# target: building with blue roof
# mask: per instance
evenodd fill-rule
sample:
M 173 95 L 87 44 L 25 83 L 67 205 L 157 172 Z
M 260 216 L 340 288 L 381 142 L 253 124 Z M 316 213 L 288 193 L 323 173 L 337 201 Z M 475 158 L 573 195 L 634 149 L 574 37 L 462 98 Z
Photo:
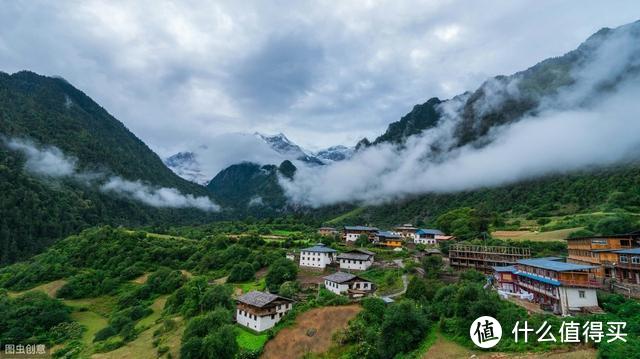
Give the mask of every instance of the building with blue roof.
M 437 244 L 436 236 L 441 236 L 445 234 L 437 229 L 419 229 L 415 232 L 414 239 L 414 243 L 417 244 L 433 245 Z
M 628 249 L 624 249 L 613 251 L 611 255 L 614 255 L 613 262 L 608 267 L 609 272 L 611 277 L 615 278 L 619 282 L 640 285 L 640 248 L 630 248 Z
M 494 276 L 498 287 L 504 291 L 511 292 L 532 294 L 532 301 L 557 314 L 567 315 L 573 312 L 585 310 L 595 310 L 598 306 L 596 291 L 601 285 L 595 276 L 598 266 L 570 263 L 565 262 L 565 258 L 557 257 L 546 257 L 544 258 L 536 258 L 520 259 L 514 266 L 494 267 Z

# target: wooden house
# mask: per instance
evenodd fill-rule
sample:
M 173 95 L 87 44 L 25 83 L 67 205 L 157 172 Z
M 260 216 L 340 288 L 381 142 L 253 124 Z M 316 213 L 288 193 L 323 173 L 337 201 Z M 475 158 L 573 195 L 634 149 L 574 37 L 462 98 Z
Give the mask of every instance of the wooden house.
M 375 244 L 382 246 L 393 248 L 398 248 L 402 247 L 403 243 L 403 237 L 399 234 L 394 232 L 384 231 L 380 231 L 376 233 L 376 238 L 374 241 Z
M 237 323 L 255 331 L 260 332 L 272 328 L 286 313 L 292 309 L 293 300 L 266 292 L 253 291 L 240 296 L 237 301 L 236 319 Z
M 374 227 L 362 226 L 343 226 L 343 232 L 342 237 L 345 242 L 350 243 L 354 242 L 363 234 L 368 236 L 369 241 L 374 241 L 376 232 L 378 232 L 378 228 Z

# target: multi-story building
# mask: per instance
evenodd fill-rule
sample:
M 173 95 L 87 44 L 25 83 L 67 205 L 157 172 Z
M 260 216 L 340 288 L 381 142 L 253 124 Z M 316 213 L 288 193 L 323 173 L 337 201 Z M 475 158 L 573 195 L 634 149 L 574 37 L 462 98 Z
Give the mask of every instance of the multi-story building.
M 568 263 L 564 262 L 563 258 L 555 257 L 527 259 L 518 260 L 517 264 L 511 267 L 497 268 L 494 274 L 498 279 L 499 286 L 507 292 L 510 286 L 514 292 L 526 292 L 532 295 L 532 301 L 540 304 L 542 308 L 547 309 L 557 314 L 567 315 L 573 312 L 598 308 L 596 289 L 602 287 L 595 274 L 597 266 Z M 504 281 L 506 273 L 511 274 L 510 280 Z
M 376 233 L 376 237 L 374 241 L 377 245 L 393 248 L 398 248 L 402 247 L 403 242 L 403 238 L 400 234 L 393 232 L 384 231 L 380 231 Z
M 612 278 L 614 278 L 620 282 L 640 285 L 640 248 L 633 248 L 627 249 L 613 251 L 613 253 L 616 257 L 615 262 L 607 265 Z
M 292 309 L 293 300 L 266 292 L 253 291 L 240 296 L 237 300 L 236 320 L 239 324 L 251 329 L 260 332 L 272 328 L 286 313 Z
M 340 265 L 340 269 L 357 270 L 366 270 L 373 264 L 374 260 L 374 253 L 363 249 L 354 249 L 347 252 L 339 254 L 337 257 L 337 259 Z
M 407 223 L 408 224 L 399 225 L 395 227 L 394 226 L 394 231 L 399 234 L 403 237 L 405 238 L 412 239 L 414 238 L 414 235 L 418 229 L 411 224 Z
M 344 241 L 348 243 L 351 242 L 355 242 L 360 236 L 360 235 L 364 234 L 368 236 L 369 241 L 373 241 L 375 238 L 376 232 L 378 232 L 378 228 L 374 227 L 362 226 L 343 226 L 343 234 L 342 236 Z
M 517 286 L 517 278 L 516 274 L 517 270 L 515 266 L 500 266 L 496 267 L 493 267 L 494 271 L 494 279 L 497 285 L 498 289 L 512 293 L 520 291 Z
M 449 254 L 450 266 L 456 269 L 467 269 L 472 268 L 487 273 L 491 273 L 494 267 L 514 265 L 521 259 L 529 258 L 531 255 L 529 248 L 498 246 L 464 245 L 459 244 L 450 245 Z
M 335 249 L 328 247 L 321 243 L 319 243 L 311 247 L 305 248 L 300 251 L 300 255 L 299 264 L 300 266 L 316 268 L 323 269 L 327 266 L 335 262 L 336 258 L 337 251 Z
M 436 236 L 441 236 L 445 234 L 441 231 L 436 229 L 418 229 L 413 236 L 413 240 L 415 244 L 435 245 L 438 241 L 437 242 Z
M 615 251 L 640 247 L 640 233 L 636 232 L 630 234 L 626 234 L 605 236 L 596 236 L 567 239 L 568 255 L 568 261 L 573 263 L 599 266 L 595 274 L 599 277 L 603 277 L 610 278 L 614 277 L 614 272 L 615 266 L 618 261 L 618 256 Z
M 323 278 L 324 279 L 325 288 L 334 293 L 340 295 L 347 295 L 352 298 L 356 298 L 365 296 L 371 293 L 376 289 L 373 283 L 365 279 L 359 277 L 353 274 L 342 272 L 337 272 Z

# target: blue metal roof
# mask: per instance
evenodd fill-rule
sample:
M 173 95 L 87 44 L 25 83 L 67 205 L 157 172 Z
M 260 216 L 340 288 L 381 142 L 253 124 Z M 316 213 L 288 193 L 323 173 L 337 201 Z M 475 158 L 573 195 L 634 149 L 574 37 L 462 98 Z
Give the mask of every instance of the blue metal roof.
M 625 254 L 640 255 L 640 248 L 632 248 L 630 249 L 619 250 L 613 251 L 616 253 Z
M 378 228 L 374 227 L 362 226 L 344 226 L 345 231 L 346 230 L 361 231 L 378 231 Z
M 415 232 L 418 234 L 428 234 L 441 235 L 445 234 L 443 232 L 437 229 L 420 229 Z
M 314 246 L 302 249 L 301 251 L 312 252 L 329 253 L 333 253 L 338 251 L 332 248 L 328 247 L 321 243 L 319 243 L 315 245 Z
M 399 234 L 387 231 L 380 231 L 376 234 L 380 237 L 389 238 L 401 238 L 401 236 Z
M 497 272 L 509 272 L 514 273 L 518 270 L 514 267 L 516 266 L 497 266 L 492 268 Z
M 556 286 L 560 286 L 561 284 L 559 281 L 552 279 L 547 278 L 533 274 L 525 272 L 518 271 L 514 274 L 532 279 L 538 281 L 552 285 Z
M 518 263 L 521 264 L 554 271 L 560 272 L 565 271 L 584 270 L 588 269 L 599 268 L 596 266 L 582 265 L 571 263 L 562 262 L 558 260 L 551 260 L 547 258 L 527 259 L 518 260 Z M 553 258 L 559 258 L 557 257 L 550 257 Z

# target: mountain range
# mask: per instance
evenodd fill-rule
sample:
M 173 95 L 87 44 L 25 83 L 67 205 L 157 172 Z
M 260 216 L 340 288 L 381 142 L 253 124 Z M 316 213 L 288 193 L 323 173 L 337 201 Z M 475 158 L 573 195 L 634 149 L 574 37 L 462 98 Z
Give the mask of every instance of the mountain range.
M 627 83 L 637 80 L 640 69 L 640 41 L 625 49 L 627 58 L 601 71 L 606 75 L 585 89 L 576 89 L 575 69 L 587 68 L 600 49 L 613 43 L 622 31 L 640 40 L 640 21 L 615 29 L 601 29 L 576 49 L 562 56 L 545 60 L 526 70 L 509 76 L 498 76 L 488 80 L 477 89 L 446 100 L 434 98 L 416 106 L 374 140 L 363 139 L 353 148 L 338 146 L 315 152 L 305 150 L 283 135 L 244 134 L 242 138 L 258 143 L 265 150 L 261 162 L 249 157 L 215 170 L 209 165 L 206 144 L 194 150 L 180 152 L 163 160 L 120 122 L 85 94 L 61 78 L 48 77 L 25 71 L 9 74 L 0 72 L 0 196 L 0 264 L 13 262 L 38 252 L 56 240 L 86 227 L 101 224 L 136 226 L 149 225 L 167 226 L 252 216 L 262 217 L 294 212 L 320 222 L 335 219 L 332 223 L 383 223 L 431 220 L 445 211 L 462 206 L 485 206 L 489 211 L 545 215 L 559 211 L 574 213 L 606 203 L 615 203 L 620 208 L 637 207 L 640 196 L 640 171 L 636 161 L 528 179 L 513 184 L 448 193 L 414 194 L 394 201 L 375 204 L 348 202 L 314 208 L 291 203 L 282 184 L 293 180 L 305 168 L 323 169 L 352 160 L 362 151 L 379 146 L 406 147 L 410 140 L 429 131 L 444 131 L 430 145 L 429 158 L 436 162 L 463 147 L 481 149 L 495 141 L 493 133 L 500 128 L 538 114 L 542 108 L 584 108 Z M 569 103 L 563 96 L 568 88 L 574 95 Z

